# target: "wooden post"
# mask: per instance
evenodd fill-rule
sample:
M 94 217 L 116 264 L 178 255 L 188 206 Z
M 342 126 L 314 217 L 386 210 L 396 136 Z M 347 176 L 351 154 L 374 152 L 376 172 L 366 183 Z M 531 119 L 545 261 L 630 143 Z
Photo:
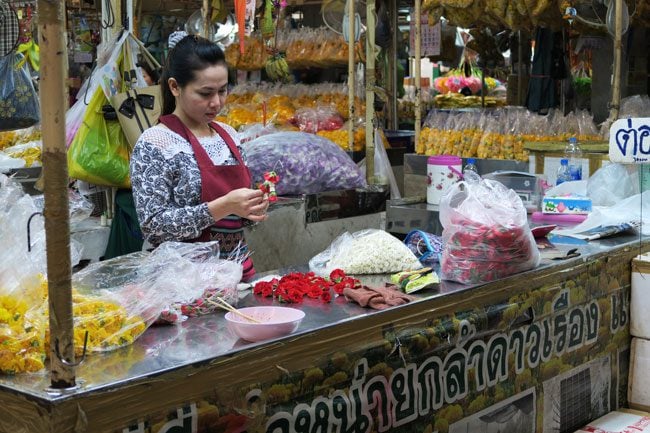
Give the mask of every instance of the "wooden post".
M 614 46 L 614 65 L 612 81 L 612 93 L 610 107 L 610 114 L 609 118 L 611 124 L 618 119 L 620 111 L 621 91 L 622 48 L 623 11 L 623 0 L 615 0 L 615 23 Z
M 415 35 L 414 39 L 415 43 L 415 57 L 414 61 L 415 65 L 415 95 L 414 108 L 415 112 L 414 127 L 414 131 L 415 146 L 417 147 L 420 141 L 421 121 L 421 0 L 415 0 L 414 17 L 411 18 L 416 20 L 415 27 Z
M 374 178 L 374 130 L 375 126 L 374 103 L 374 90 L 376 82 L 375 65 L 375 4 L 374 0 L 369 0 L 366 4 L 366 58 L 365 79 L 366 107 L 365 120 L 366 124 L 365 128 L 366 132 L 366 179 L 369 185 L 377 183 L 377 179 Z
M 391 34 L 391 42 L 388 54 L 389 58 L 388 79 L 387 78 L 389 101 L 387 102 L 388 128 L 392 130 L 398 130 L 398 124 L 397 102 L 398 98 L 398 75 L 397 71 L 398 59 L 398 41 L 397 37 L 399 32 L 398 25 L 398 9 L 397 0 L 389 0 L 389 14 Z
M 347 13 L 349 17 L 348 24 L 348 32 L 349 36 L 348 41 L 348 107 L 349 111 L 348 132 L 348 151 L 353 153 L 354 141 L 354 123 L 356 119 L 355 112 L 355 36 L 355 22 L 354 18 L 355 14 L 355 1 L 349 1 L 347 5 L 348 8 Z
M 42 127 L 44 188 L 45 204 L 44 208 L 46 241 L 48 284 L 50 340 L 50 367 L 52 388 L 69 388 L 75 386 L 75 373 L 74 360 L 73 318 L 71 284 L 70 234 L 68 192 L 67 186 L 68 180 L 65 133 L 65 115 L 66 111 L 65 78 L 67 59 L 65 40 L 65 6 L 63 0 L 58 1 L 38 0 L 39 33 L 41 52 L 41 67 L 40 90 Z
M 203 31 L 203 35 L 206 39 L 210 39 L 211 19 L 211 5 L 210 0 L 203 0 L 202 9 L 201 8 L 202 13 Z

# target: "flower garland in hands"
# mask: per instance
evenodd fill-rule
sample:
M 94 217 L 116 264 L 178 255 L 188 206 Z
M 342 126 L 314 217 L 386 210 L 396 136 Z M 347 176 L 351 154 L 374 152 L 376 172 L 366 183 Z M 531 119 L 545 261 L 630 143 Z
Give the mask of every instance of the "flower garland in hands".
M 264 183 L 259 184 L 259 188 L 263 193 L 268 195 L 269 202 L 276 202 L 277 200 L 276 185 L 279 181 L 279 175 L 274 171 L 272 171 L 263 173 Z
M 319 277 L 312 272 L 304 273 L 297 272 L 288 274 L 278 279 L 276 278 L 270 281 L 261 281 L 256 283 L 253 289 L 253 293 L 260 296 L 277 298 L 278 301 L 289 303 L 301 303 L 305 296 L 314 299 L 319 299 L 326 304 L 332 300 L 332 290 L 337 295 L 342 295 L 344 288 L 359 288 L 361 285 L 359 280 L 348 276 L 340 269 L 335 269 L 330 274 L 329 278 Z

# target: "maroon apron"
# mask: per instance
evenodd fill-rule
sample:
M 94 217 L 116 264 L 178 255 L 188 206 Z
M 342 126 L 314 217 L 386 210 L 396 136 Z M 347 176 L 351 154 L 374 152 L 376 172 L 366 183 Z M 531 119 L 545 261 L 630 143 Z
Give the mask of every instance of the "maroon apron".
M 206 203 L 223 196 L 235 189 L 242 188 L 251 188 L 251 175 L 233 139 L 221 126 L 214 122 L 209 124 L 225 142 L 239 164 L 233 165 L 215 165 L 196 137 L 182 122 L 177 116 L 172 114 L 159 117 L 158 121 L 190 142 L 201 174 L 201 202 Z M 248 253 L 243 234 L 243 219 L 235 215 L 231 215 L 215 222 L 215 224 L 205 229 L 198 238 L 190 240 L 190 242 L 198 242 L 219 241 L 221 258 L 228 258 L 231 253 L 239 247 L 243 253 Z M 249 256 L 243 263 L 243 280 L 248 281 L 255 273 L 252 261 Z

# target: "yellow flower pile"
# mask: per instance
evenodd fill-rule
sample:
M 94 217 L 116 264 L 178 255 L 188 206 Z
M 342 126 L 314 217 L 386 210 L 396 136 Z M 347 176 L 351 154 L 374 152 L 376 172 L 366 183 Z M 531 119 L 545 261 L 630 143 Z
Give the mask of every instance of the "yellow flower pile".
M 28 303 L 13 296 L 3 295 L 0 299 L 0 372 L 10 374 L 25 372 L 34 372 L 43 368 L 45 359 L 43 325 L 38 314 L 28 314 Z
M 566 141 L 571 137 L 577 137 L 579 141 L 592 141 L 600 139 L 590 119 L 586 119 L 582 113 L 549 119 L 523 111 L 519 112 L 495 111 L 488 112 L 451 114 L 447 117 L 431 118 L 427 120 L 427 126 L 422 129 L 420 139 L 416 146 L 416 153 L 426 155 L 452 154 L 466 158 L 471 157 L 528 161 L 528 153 L 524 148 L 525 142 L 546 141 Z
M 228 97 L 228 102 L 223 113 L 217 119 L 224 121 L 237 129 L 236 125 L 244 125 L 262 121 L 263 115 L 263 106 L 266 102 L 267 121 L 271 121 L 276 125 L 285 125 L 294 115 L 296 110 L 303 108 L 313 108 L 319 106 L 333 106 L 341 117 L 347 120 L 349 115 L 347 90 L 343 86 L 323 85 L 306 86 L 308 85 L 290 85 L 262 87 L 243 86 L 235 89 Z M 365 103 L 356 96 L 355 101 L 355 116 L 364 116 L 365 110 Z
M 10 147 L 16 144 L 18 138 L 19 138 L 18 134 L 14 131 L 7 131 L 5 132 L 0 132 L 0 150 Z
M 145 331 L 146 325 L 141 318 L 130 316 L 123 306 L 91 296 L 80 295 L 77 291 L 73 291 L 74 339 L 75 354 L 78 356 L 82 354 L 86 330 L 88 334 L 87 351 L 102 351 L 109 350 L 130 344 Z M 49 329 L 47 328 L 45 336 L 46 347 L 49 347 Z
M 41 156 L 42 151 L 40 146 L 33 146 L 20 150 L 12 151 L 8 148 L 24 143 L 28 143 L 34 141 L 40 141 L 42 137 L 40 129 L 32 127 L 22 130 L 14 131 L 0 132 L 0 151 L 9 150 L 4 153 L 13 158 L 24 159 L 27 167 L 30 167 L 36 163 L 40 163 L 42 159 Z
M 40 146 L 32 146 L 19 151 L 13 152 L 7 152 L 8 155 L 13 158 L 22 159 L 26 162 L 26 167 L 30 167 L 36 163 L 40 164 L 42 160 L 42 150 Z
M 324 137 L 337 144 L 344 150 L 348 151 L 348 139 L 349 135 L 346 127 L 338 130 L 328 131 L 324 130 L 317 132 L 317 135 Z M 353 151 L 362 151 L 365 147 L 365 128 L 363 125 L 356 128 L 354 132 Z
M 44 362 L 49 352 L 49 313 L 47 305 L 47 283 L 42 277 L 36 295 L 26 296 L 31 290 L 27 288 L 22 294 L 0 295 L 0 373 L 9 374 L 38 371 L 44 367 Z M 142 318 L 130 315 L 124 307 L 114 302 L 97 297 L 84 295 L 73 289 L 74 339 L 75 355 L 82 355 L 85 336 L 88 331 L 87 351 L 103 351 L 113 349 L 130 344 L 145 331 L 146 325 Z

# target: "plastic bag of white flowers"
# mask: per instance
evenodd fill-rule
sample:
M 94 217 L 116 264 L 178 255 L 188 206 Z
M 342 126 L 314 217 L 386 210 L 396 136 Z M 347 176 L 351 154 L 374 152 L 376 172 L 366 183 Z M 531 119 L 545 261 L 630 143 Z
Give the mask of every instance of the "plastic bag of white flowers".
M 328 275 L 333 269 L 341 269 L 347 274 L 384 274 L 422 268 L 422 265 L 414 254 L 397 238 L 382 230 L 374 229 L 367 229 L 352 233 L 346 232 L 336 238 L 326 250 L 313 257 L 309 262 L 310 270 L 321 276 Z

